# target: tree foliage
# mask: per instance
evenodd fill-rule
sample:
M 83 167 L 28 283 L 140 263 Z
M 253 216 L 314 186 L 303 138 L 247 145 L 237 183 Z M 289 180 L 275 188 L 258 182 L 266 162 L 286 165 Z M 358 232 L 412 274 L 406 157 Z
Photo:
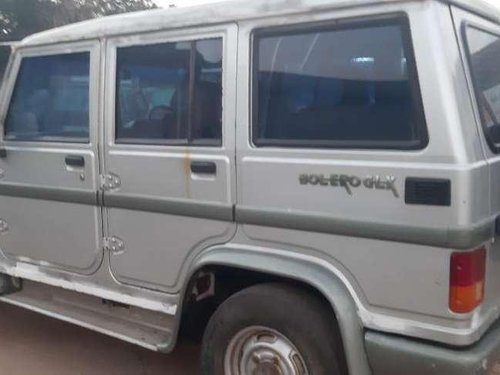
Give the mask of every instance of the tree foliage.
M 152 0 L 0 0 L 0 40 L 18 40 L 30 34 L 55 27 L 92 18 L 121 13 L 154 8 L 155 6 Z

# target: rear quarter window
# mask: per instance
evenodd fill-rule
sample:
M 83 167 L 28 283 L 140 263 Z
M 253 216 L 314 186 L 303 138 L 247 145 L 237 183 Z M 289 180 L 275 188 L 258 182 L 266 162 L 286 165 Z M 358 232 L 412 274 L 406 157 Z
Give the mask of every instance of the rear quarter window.
M 500 36 L 480 29 L 475 27 L 466 25 L 464 31 L 469 64 L 473 81 L 476 100 L 485 136 L 492 150 L 498 154 L 500 151 Z
M 385 20 L 346 23 L 330 26 L 309 26 L 286 30 L 265 30 L 256 32 L 254 39 L 253 106 L 253 143 L 257 146 L 309 147 L 336 148 L 362 148 L 419 149 L 425 147 L 428 141 L 414 58 L 411 45 L 408 21 L 404 16 Z

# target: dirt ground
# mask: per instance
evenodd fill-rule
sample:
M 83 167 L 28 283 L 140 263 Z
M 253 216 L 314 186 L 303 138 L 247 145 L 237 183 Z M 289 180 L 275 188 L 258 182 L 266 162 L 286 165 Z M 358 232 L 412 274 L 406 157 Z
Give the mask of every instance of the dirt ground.
M 176 351 L 169 355 L 155 353 L 127 343 L 31 312 L 12 306 L 0 302 L 0 375 L 185 375 L 198 374 L 198 360 L 199 350 L 195 345 L 189 344 L 180 345 Z

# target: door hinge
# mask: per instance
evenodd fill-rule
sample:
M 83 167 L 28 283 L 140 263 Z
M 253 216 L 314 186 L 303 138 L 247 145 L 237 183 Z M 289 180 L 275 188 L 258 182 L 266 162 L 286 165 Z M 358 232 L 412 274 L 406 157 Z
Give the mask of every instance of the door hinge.
M 125 250 L 124 241 L 119 238 L 115 236 L 111 236 L 113 237 L 106 237 L 103 239 L 104 249 L 105 250 L 115 254 L 120 253 L 121 253 Z
M 111 173 L 104 175 L 100 175 L 100 186 L 103 191 L 109 191 L 114 190 L 120 187 L 121 185 L 121 181 L 119 176 L 112 173 Z

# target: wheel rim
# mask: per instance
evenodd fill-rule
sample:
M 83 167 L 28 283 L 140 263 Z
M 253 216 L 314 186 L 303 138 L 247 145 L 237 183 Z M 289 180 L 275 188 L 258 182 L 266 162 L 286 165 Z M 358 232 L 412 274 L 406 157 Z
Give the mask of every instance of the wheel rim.
M 302 355 L 288 338 L 275 330 L 260 326 L 253 326 L 245 329 L 237 333 L 231 340 L 227 348 L 224 359 L 225 375 L 307 375 L 309 374 Z

